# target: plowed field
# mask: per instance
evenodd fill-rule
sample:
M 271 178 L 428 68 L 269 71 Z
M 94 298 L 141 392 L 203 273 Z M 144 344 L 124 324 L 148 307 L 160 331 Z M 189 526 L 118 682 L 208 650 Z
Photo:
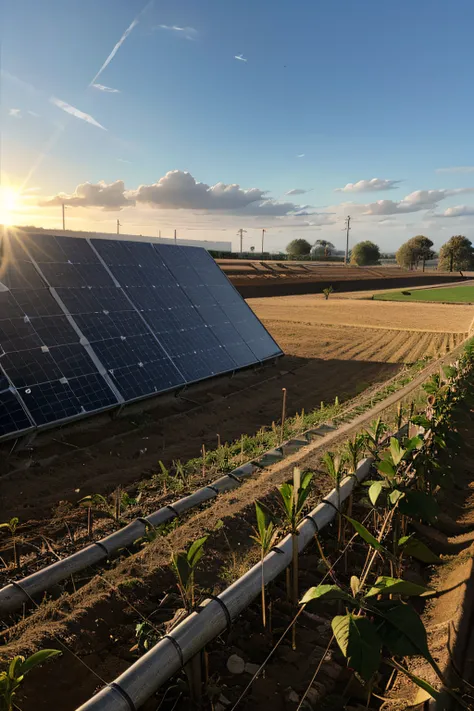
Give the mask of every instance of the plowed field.
M 474 309 L 470 306 L 407 303 L 402 306 L 396 303 L 354 299 L 331 299 L 327 301 L 318 296 L 307 295 L 256 299 L 250 299 L 249 303 L 286 353 L 303 357 L 328 360 L 391 363 L 411 363 L 425 356 L 438 356 L 452 349 L 467 337 L 474 314 Z M 344 364 L 340 362 L 340 379 L 345 382 Z

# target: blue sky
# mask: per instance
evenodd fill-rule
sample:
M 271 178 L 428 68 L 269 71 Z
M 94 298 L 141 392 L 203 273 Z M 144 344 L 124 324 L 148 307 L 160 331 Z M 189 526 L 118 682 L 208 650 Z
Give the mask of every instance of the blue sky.
M 2 186 L 24 191 L 16 206 L 16 223 L 60 226 L 59 202 L 69 203 L 68 227 L 112 231 L 118 217 L 125 231 L 156 235 L 158 227 L 166 234 L 176 227 L 181 236 L 233 240 L 238 227 L 247 228 L 246 245 L 259 244 L 258 231 L 265 226 L 269 247 L 282 248 L 292 237 L 327 238 L 342 247 L 344 215 L 353 215 L 353 240 L 372 238 L 388 251 L 414 234 L 428 234 L 438 245 L 457 232 L 471 237 L 474 212 L 474 162 L 471 78 L 474 55 L 472 40 L 474 5 L 470 0 L 360 0 L 151 0 L 42 0 L 4 0 L 1 22 L 2 59 L 1 90 Z M 118 42 L 120 46 L 94 82 L 115 92 L 89 86 Z M 286 195 L 292 190 L 311 192 Z

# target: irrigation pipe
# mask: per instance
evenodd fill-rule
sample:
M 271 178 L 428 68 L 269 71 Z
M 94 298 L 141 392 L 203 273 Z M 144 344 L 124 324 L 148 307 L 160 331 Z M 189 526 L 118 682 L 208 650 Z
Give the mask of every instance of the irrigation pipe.
M 236 469 L 193 493 L 142 518 L 138 518 L 123 528 L 59 561 L 52 564 L 18 581 L 13 582 L 0 589 L 0 618 L 20 608 L 34 596 L 45 591 L 73 574 L 104 561 L 120 549 L 130 545 L 145 534 L 148 525 L 157 527 L 190 509 L 214 498 L 219 494 L 239 487 L 243 480 L 250 477 L 263 466 L 274 463 L 288 454 L 308 445 L 314 437 L 322 436 L 332 429 L 324 424 L 308 430 Z M 381 410 L 402 399 L 419 385 L 446 360 L 451 360 L 455 354 L 464 347 L 464 341 L 454 351 L 432 363 L 403 388 L 377 405 L 372 411 Z M 349 407 L 336 417 L 340 418 L 355 408 Z M 394 375 L 383 387 L 398 377 Z M 362 416 L 367 420 L 367 413 Z M 357 419 L 350 426 L 355 426 Z
M 290 565 L 292 558 L 292 535 L 287 535 L 267 556 L 215 598 L 204 600 L 197 611 L 191 614 L 119 677 L 80 707 L 77 711 L 136 711 L 153 693 L 206 645 L 225 630 L 229 625 L 261 592 L 262 566 L 265 585 L 272 581 Z M 313 539 L 315 533 L 325 527 L 334 517 L 338 507 L 350 496 L 356 479 L 361 482 L 369 473 L 372 459 L 366 458 L 359 463 L 355 476 L 346 477 L 341 484 L 339 495 L 336 489 L 332 489 L 322 502 L 305 517 L 298 527 L 298 549 L 300 553 Z

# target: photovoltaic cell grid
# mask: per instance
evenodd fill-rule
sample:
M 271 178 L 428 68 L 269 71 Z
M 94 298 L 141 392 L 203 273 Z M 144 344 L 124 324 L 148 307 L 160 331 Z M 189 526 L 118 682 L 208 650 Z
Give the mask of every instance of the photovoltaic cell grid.
M 277 345 L 207 252 L 199 248 L 99 239 L 89 240 L 40 234 L 24 238 L 23 242 L 12 236 L 5 245 L 0 284 L 0 437 L 68 420 L 244 367 L 282 354 Z

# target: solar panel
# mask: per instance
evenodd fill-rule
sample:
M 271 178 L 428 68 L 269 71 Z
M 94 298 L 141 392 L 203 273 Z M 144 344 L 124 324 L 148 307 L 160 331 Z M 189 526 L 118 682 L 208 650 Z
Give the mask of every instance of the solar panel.
M 280 355 L 280 349 L 207 252 L 200 248 L 172 246 L 146 242 L 75 238 L 49 235 L 12 233 L 3 243 L 3 261 L 0 276 L 0 438 L 17 435 L 37 427 L 50 426 L 250 365 Z

